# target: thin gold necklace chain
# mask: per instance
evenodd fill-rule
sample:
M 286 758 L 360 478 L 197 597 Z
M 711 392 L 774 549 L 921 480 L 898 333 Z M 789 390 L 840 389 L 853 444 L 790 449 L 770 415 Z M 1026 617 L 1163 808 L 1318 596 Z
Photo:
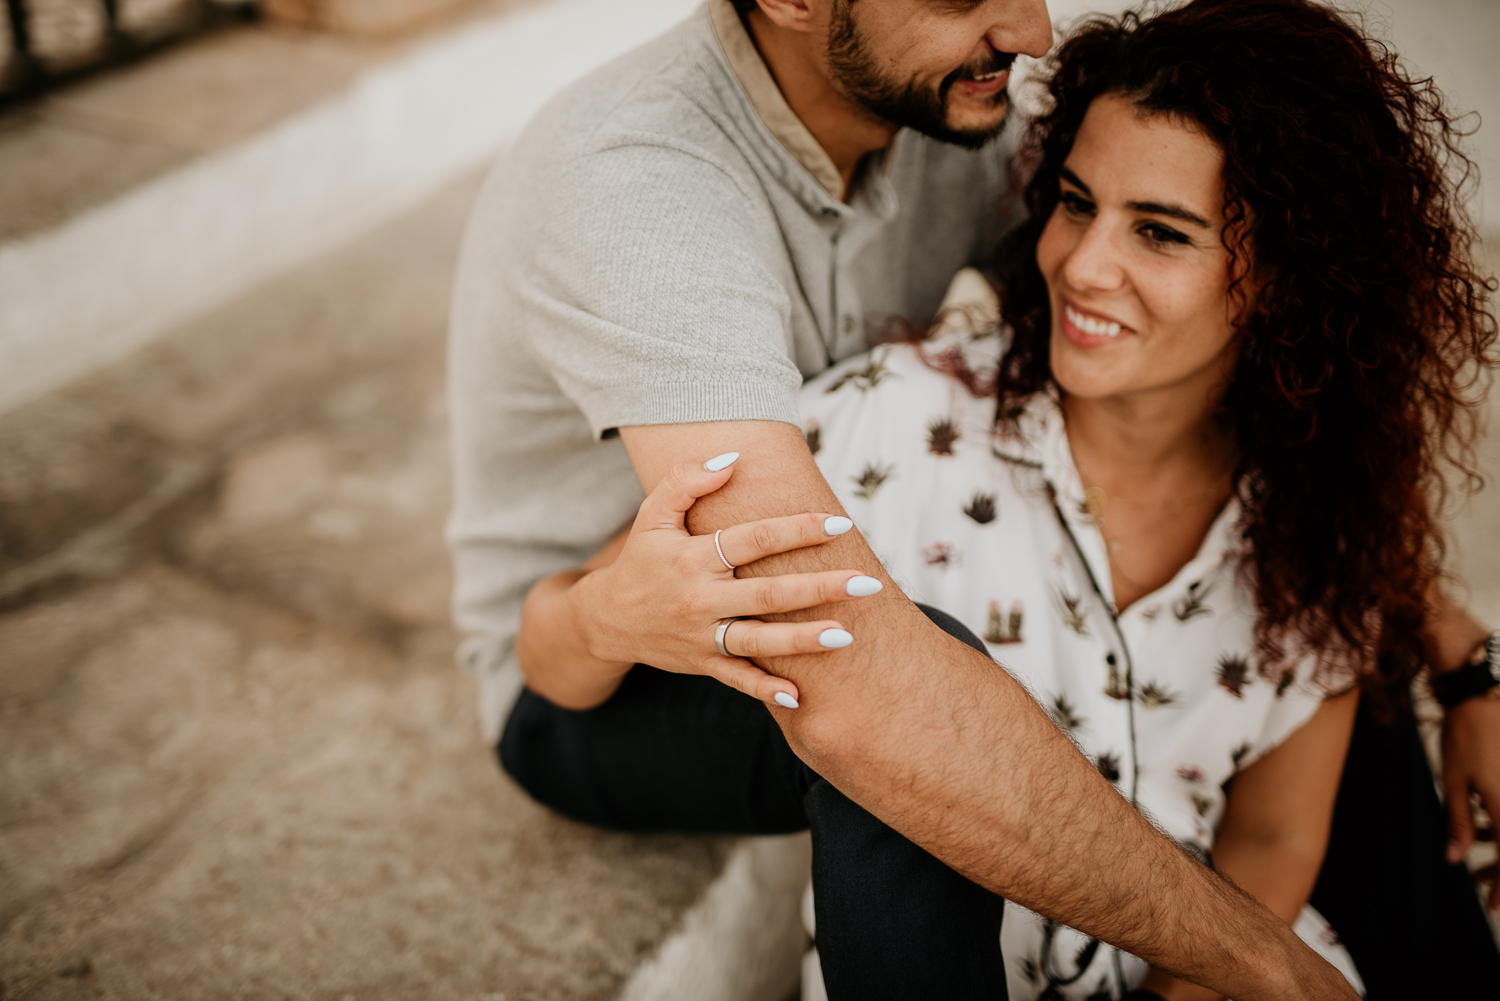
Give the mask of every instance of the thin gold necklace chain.
M 1222 485 L 1217 485 L 1185 499 L 1162 502 L 1144 501 L 1114 495 L 1092 482 L 1082 467 L 1075 461 L 1085 493 L 1085 505 L 1089 515 L 1099 529 L 1106 544 L 1106 552 L 1112 569 L 1128 586 L 1141 591 L 1149 591 L 1150 587 L 1125 572 L 1118 559 L 1118 554 L 1126 542 L 1147 533 L 1151 529 L 1143 529 L 1126 538 L 1111 535 L 1106 529 L 1105 507 L 1110 500 L 1146 506 L 1157 506 L 1163 516 L 1199 505 L 1222 495 L 1223 491 Z
M 1146 507 L 1155 507 L 1164 514 L 1186 509 L 1219 497 L 1224 492 L 1221 482 L 1187 498 L 1156 501 L 1123 497 L 1111 493 L 1094 483 L 1083 468 L 1074 461 L 1092 510 L 1093 505 L 1092 501 L 1097 497 L 1101 516 L 1104 503 L 1110 500 Z

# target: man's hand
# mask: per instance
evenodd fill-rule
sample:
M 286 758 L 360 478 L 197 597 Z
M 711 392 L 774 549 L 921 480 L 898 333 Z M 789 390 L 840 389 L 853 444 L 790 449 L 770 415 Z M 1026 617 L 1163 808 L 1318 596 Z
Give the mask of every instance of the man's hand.
M 1500 698 L 1483 697 L 1470 699 L 1447 711 L 1443 731 L 1443 786 L 1450 816 L 1450 839 L 1446 855 L 1450 862 L 1462 862 L 1474 840 L 1494 840 L 1494 820 L 1500 813 Z M 1475 876 L 1491 884 L 1488 900 L 1490 910 L 1500 909 L 1500 879 L 1496 879 L 1496 865 L 1491 865 Z M 1476 795 L 1492 822 L 1488 830 L 1477 830 L 1473 801 Z

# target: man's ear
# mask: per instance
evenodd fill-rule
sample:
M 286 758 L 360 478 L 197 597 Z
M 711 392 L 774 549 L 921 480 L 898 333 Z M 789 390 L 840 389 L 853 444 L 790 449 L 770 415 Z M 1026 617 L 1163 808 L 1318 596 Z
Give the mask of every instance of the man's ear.
M 758 0 L 759 12 L 778 27 L 788 30 L 802 32 L 810 32 L 822 12 L 819 8 L 827 5 L 831 0 Z

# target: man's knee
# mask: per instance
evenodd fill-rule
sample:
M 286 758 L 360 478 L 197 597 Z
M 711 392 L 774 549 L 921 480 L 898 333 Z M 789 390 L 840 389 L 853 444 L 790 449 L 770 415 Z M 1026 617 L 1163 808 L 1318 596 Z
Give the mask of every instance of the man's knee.
M 498 757 L 503 770 L 536 801 L 576 820 L 600 826 L 616 826 L 616 821 L 600 793 L 589 755 L 588 714 L 561 709 L 527 689 L 523 689 L 507 720 L 497 748 Z
M 989 652 L 985 645 L 975 634 L 956 618 L 948 613 L 934 607 L 918 603 L 918 607 L 927 615 L 932 622 L 951 635 L 988 656 Z
M 523 688 L 507 719 L 496 749 L 502 769 L 524 789 L 531 793 L 534 780 L 531 763 L 546 751 L 536 745 L 546 742 L 551 722 L 547 710 L 555 708 L 528 689 Z

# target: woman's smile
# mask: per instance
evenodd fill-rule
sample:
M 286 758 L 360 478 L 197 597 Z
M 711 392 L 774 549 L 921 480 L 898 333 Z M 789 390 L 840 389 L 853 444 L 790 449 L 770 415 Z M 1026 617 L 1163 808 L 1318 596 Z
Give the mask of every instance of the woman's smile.
M 1116 343 L 1122 334 L 1133 334 L 1134 330 L 1107 316 L 1083 309 L 1065 298 L 1061 315 L 1061 329 L 1064 336 L 1073 345 L 1086 349 Z

